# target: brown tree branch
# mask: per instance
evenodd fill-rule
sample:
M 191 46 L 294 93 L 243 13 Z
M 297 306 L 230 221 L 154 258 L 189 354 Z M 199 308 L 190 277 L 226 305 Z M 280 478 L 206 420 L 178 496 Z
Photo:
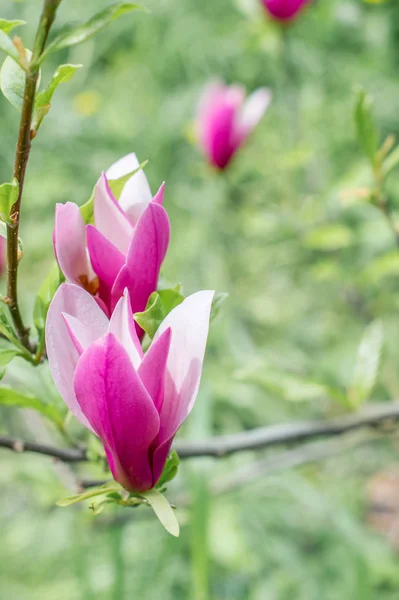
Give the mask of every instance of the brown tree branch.
M 351 431 L 367 427 L 380 428 L 388 427 L 390 433 L 392 424 L 399 420 L 399 401 L 393 401 L 374 404 L 370 404 L 357 413 L 324 420 L 304 421 L 274 425 L 242 432 L 236 434 L 214 437 L 207 440 L 196 442 L 182 441 L 173 444 L 181 459 L 208 456 L 219 458 L 238 452 L 259 450 L 285 444 L 297 444 L 306 440 L 343 435 Z M 32 452 L 53 457 L 66 462 L 81 462 L 89 460 L 85 449 L 64 449 L 33 442 L 25 442 L 5 436 L 0 436 L 0 446 L 17 452 Z
M 18 291 L 17 280 L 19 260 L 18 238 L 22 197 L 26 170 L 29 158 L 32 137 L 31 126 L 34 107 L 36 88 L 40 70 L 38 60 L 44 49 L 50 29 L 54 21 L 56 12 L 61 0 L 45 0 L 36 35 L 31 59 L 27 68 L 23 101 L 14 168 L 14 178 L 19 182 L 19 191 L 17 199 L 10 211 L 11 224 L 7 224 L 7 302 L 17 335 L 23 345 L 30 350 L 29 335 L 29 329 L 25 327 L 18 303 Z

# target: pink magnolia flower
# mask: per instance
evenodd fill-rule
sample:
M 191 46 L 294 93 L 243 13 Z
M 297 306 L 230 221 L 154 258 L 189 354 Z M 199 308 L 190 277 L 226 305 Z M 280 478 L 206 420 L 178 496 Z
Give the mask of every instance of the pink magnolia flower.
M 94 195 L 94 225 L 86 225 L 77 205 L 71 202 L 56 205 L 54 236 L 54 250 L 59 265 L 67 281 L 78 284 L 96 297 L 99 304 L 109 316 L 112 312 L 126 287 L 129 291 L 134 312 L 144 311 L 149 295 L 156 290 L 159 272 L 169 244 L 170 228 L 168 216 L 162 205 L 164 194 L 164 183 L 153 199 L 146 176 L 141 170 L 129 179 L 125 185 L 118 204 L 109 187 L 108 180 L 116 179 L 138 168 L 139 164 L 135 155 L 130 153 L 112 166 L 107 173 L 102 174 L 96 185 Z
M 272 17 L 277 20 L 282 21 L 289 21 L 295 18 L 298 14 L 305 6 L 310 0 L 262 0 L 263 5 Z
M 198 392 L 208 331 L 213 291 L 203 291 L 193 294 L 172 310 L 161 324 L 147 352 L 144 355 L 136 333 L 128 291 L 122 296 L 109 320 L 93 297 L 80 287 L 73 284 L 61 284 L 50 306 L 46 326 L 46 340 L 48 359 L 55 384 L 68 407 L 84 426 L 96 434 L 102 441 L 113 477 L 129 491 L 145 491 L 152 488 L 159 480 L 175 434 L 192 409 Z
M 246 93 L 244 88 L 240 86 L 226 86 L 219 82 L 213 82 L 206 88 L 199 106 L 197 118 L 197 133 L 200 145 L 210 164 L 221 170 L 225 169 L 236 152 L 245 142 L 264 114 L 271 100 L 271 94 L 266 88 L 260 88 L 246 98 Z

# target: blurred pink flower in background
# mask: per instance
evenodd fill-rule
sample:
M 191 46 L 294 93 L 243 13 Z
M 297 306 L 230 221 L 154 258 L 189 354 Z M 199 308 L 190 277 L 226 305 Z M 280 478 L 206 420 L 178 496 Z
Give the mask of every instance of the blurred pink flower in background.
M 50 305 L 46 326 L 46 344 L 49 363 L 55 384 L 68 407 L 81 423 L 100 438 L 103 444 L 114 479 L 130 491 L 144 492 L 155 486 L 161 475 L 176 432 L 193 408 L 199 387 L 208 332 L 213 291 L 201 291 L 191 295 L 169 313 L 161 324 L 147 352 L 143 353 L 136 331 L 128 291 L 124 292 L 109 320 L 93 297 L 81 287 L 73 284 L 61 284 Z
M 245 142 L 250 134 L 259 123 L 271 101 L 271 92 L 265 88 L 260 88 L 247 97 L 245 89 L 240 85 L 226 86 L 222 82 L 216 81 L 207 86 L 199 105 L 197 119 L 197 135 L 200 146 L 210 164 L 221 170 L 225 169 L 237 151 Z
M 125 184 L 118 203 L 114 197 L 109 185 L 109 180 L 117 179 L 140 167 L 135 154 L 129 154 L 116 163 L 106 172 L 102 174 L 96 185 L 94 193 L 94 223 L 86 226 L 78 206 L 71 202 L 57 205 L 56 210 L 54 234 L 54 249 L 59 266 L 67 281 L 79 285 L 94 296 L 107 315 L 111 315 L 125 288 L 129 290 L 133 312 L 139 312 L 145 309 L 149 296 L 156 290 L 160 268 L 168 247 L 170 235 L 170 228 L 168 216 L 162 205 L 164 193 L 164 184 L 153 198 L 144 172 L 138 171 Z
M 277 20 L 282 21 L 289 21 L 295 18 L 310 0 L 261 0 L 265 8 L 272 17 Z

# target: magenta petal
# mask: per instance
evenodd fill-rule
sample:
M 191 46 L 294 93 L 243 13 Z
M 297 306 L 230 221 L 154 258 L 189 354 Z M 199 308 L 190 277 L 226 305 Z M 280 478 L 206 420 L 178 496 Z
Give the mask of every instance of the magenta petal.
M 94 271 L 104 285 L 112 289 L 118 274 L 125 262 L 125 257 L 112 242 L 107 239 L 95 226 L 87 225 L 87 244 L 91 262 Z
M 86 247 L 86 234 L 84 221 L 78 206 L 71 202 L 64 204 L 57 204 L 55 214 L 55 224 L 53 237 L 54 249 L 57 261 L 61 270 L 68 281 L 81 285 L 80 277 L 85 277 L 90 281 L 92 277 L 92 272 L 88 258 Z
M 163 182 L 160 187 L 158 191 L 152 200 L 152 202 L 158 204 L 162 205 L 164 200 L 165 186 L 165 182 Z
M 166 253 L 170 237 L 170 227 L 168 215 L 161 205 L 150 203 L 138 221 L 128 253 L 125 266 L 121 270 L 112 290 L 112 303 L 114 307 L 126 287 L 129 291 L 133 313 L 144 311 L 149 297 L 156 289 L 160 268 Z
M 274 18 L 278 20 L 285 21 L 293 19 L 308 2 L 310 0 L 262 0 L 265 7 Z
M 94 196 L 94 216 L 95 226 L 121 253 L 126 254 L 133 234 L 133 228 L 128 218 L 115 199 L 109 187 L 106 176 L 104 172 L 96 184 Z
M 206 90 L 206 92 L 200 106 L 198 120 L 198 125 L 200 141 L 209 161 L 215 166 L 221 169 L 225 168 L 238 148 L 234 133 L 234 125 L 237 113 L 243 103 L 245 95 L 244 89 L 238 86 L 224 87 L 219 84 L 214 84 Z
M 156 408 L 159 414 L 161 411 L 164 395 L 165 375 L 168 356 L 171 340 L 171 329 L 167 328 L 164 332 L 156 341 L 152 343 L 149 349 L 145 355 L 138 370 L 139 376 L 151 397 Z
M 174 435 L 173 435 L 156 447 L 152 459 L 152 466 L 154 481 L 155 486 L 159 479 L 162 474 L 165 464 L 167 458 L 171 448 L 174 439 Z
M 73 386 L 73 376 L 80 354 L 71 338 L 65 322 L 65 315 L 70 315 L 78 320 L 81 326 L 77 325 L 75 331 L 85 330 L 85 335 L 90 331 L 90 338 L 83 339 L 81 333 L 77 333 L 82 347 L 105 334 L 108 326 L 108 319 L 90 294 L 80 287 L 73 284 L 62 284 L 56 293 L 49 308 L 46 324 L 46 348 L 51 372 L 55 383 L 60 394 L 71 411 L 86 427 L 91 428 L 76 399 Z
M 112 455 L 114 472 L 118 481 L 129 490 L 144 491 L 153 487 L 153 477 L 149 455 L 149 447 L 159 431 L 159 416 L 150 397 L 133 367 L 126 351 L 113 334 L 107 334 L 88 348 L 81 357 L 75 371 L 74 388 L 79 404 L 84 414 L 102 441 L 108 453 Z

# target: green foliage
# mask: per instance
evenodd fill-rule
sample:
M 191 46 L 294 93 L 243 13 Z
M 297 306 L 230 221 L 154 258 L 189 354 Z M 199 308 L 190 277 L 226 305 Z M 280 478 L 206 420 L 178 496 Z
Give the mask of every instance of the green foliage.
M 56 52 L 64 48 L 70 47 L 79 44 L 88 40 L 99 33 L 115 20 L 124 15 L 136 9 L 140 9 L 139 5 L 129 3 L 119 2 L 108 7 L 91 18 L 87 22 L 76 27 L 63 30 L 52 40 L 41 57 L 41 62 L 48 54 Z
M 141 496 L 145 498 L 153 510 L 160 522 L 169 534 L 175 537 L 179 537 L 180 530 L 179 529 L 179 525 L 174 511 L 165 496 L 155 489 L 153 489 L 146 492 L 142 492 Z
M 83 66 L 81 65 L 64 64 L 58 67 L 46 89 L 44 91 L 37 95 L 35 102 L 35 111 L 32 122 L 32 129 L 37 132 L 44 118 L 48 113 L 51 107 L 51 101 L 54 94 L 60 83 L 67 82 L 71 80 L 77 70 Z
M 365 331 L 361 341 L 359 345 L 358 350 L 353 377 L 348 393 L 349 402 L 352 408 L 357 408 L 363 403 L 368 400 L 376 382 L 380 363 L 383 339 L 383 333 L 382 324 L 378 319 L 369 325 Z
M 157 484 L 156 488 L 162 489 L 165 485 L 167 483 L 173 480 L 176 476 L 178 471 L 179 465 L 179 458 L 177 452 L 173 449 L 168 457 L 164 468 L 161 476 Z
M 25 70 L 11 58 L 7 57 L 2 66 L 0 72 L 0 88 L 3 94 L 12 105 L 19 111 L 21 111 L 23 102 L 25 85 Z M 37 83 L 37 89 L 39 88 L 40 84 L 41 75 L 39 71 L 39 77 Z M 31 52 L 26 50 L 27 59 L 31 59 Z
M 373 104 L 371 98 L 364 90 L 360 89 L 357 96 L 357 100 L 355 108 L 355 120 L 358 139 L 363 151 L 373 165 L 375 157 L 378 150 L 379 138 L 378 130 L 376 126 L 372 109 Z
M 172 289 L 160 290 L 157 292 L 153 292 L 149 297 L 145 311 L 136 313 L 134 315 L 135 320 L 138 324 L 148 335 L 152 339 L 162 322 L 172 309 L 179 305 L 184 300 L 184 296 L 180 293 L 180 284 L 176 288 Z
M 62 411 L 54 405 L 45 403 L 38 399 L 37 397 L 22 393 L 5 386 L 0 386 L 0 406 L 11 406 L 21 408 L 26 408 L 34 410 L 41 414 L 52 422 L 58 427 L 62 429 L 66 410 Z M 15 356 L 14 354 L 10 360 Z M 1 364 L 1 357 L 0 359 L 0 366 Z
M 80 502 L 110 493 L 120 492 L 121 487 L 116 481 L 111 481 L 99 486 L 93 487 L 79 494 L 63 498 L 58 501 L 57 505 L 61 507 L 67 507 Z
M 13 20 L 1 19 L 0 17 L 0 30 L 4 32 L 4 33 L 8 35 L 15 27 L 20 27 L 18 26 L 26 25 L 26 22 L 22 20 Z
M 19 64 L 20 58 L 16 47 L 6 33 L 3 28 L 0 28 L 0 50 L 12 58 L 15 62 Z M 4 20 L 1 21 L 4 23 Z
M 19 192 L 19 184 L 17 180 L 13 179 L 12 183 L 5 183 L 0 185 L 0 218 L 3 222 L 8 223 L 12 223 L 10 217 L 11 209 L 13 205 L 17 200 Z

